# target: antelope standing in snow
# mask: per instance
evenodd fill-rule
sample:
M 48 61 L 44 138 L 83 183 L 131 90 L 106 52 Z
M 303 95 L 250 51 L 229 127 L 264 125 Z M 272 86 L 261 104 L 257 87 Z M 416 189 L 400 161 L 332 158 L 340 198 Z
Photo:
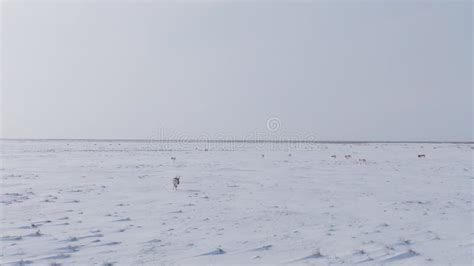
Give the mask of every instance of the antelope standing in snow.
M 173 190 L 176 191 L 178 186 L 180 183 L 180 176 L 177 176 L 173 178 Z

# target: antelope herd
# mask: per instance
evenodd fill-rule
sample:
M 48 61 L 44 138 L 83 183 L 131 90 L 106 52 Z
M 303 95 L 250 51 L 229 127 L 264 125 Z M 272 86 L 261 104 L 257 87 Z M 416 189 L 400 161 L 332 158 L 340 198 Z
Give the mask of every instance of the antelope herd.
M 368 161 L 364 158 L 359 159 L 357 160 L 362 163 L 366 163 Z M 426 155 L 424 154 L 418 154 L 418 156 L 416 157 L 421 158 L 426 158 Z M 350 155 L 344 155 L 344 158 L 346 159 L 350 159 L 353 157 Z M 338 157 L 335 155 L 331 155 L 331 158 L 335 158 L 334 159 Z
M 358 159 L 358 162 L 362 163 L 366 163 L 367 161 L 366 159 L 362 158 L 363 159 Z M 350 159 L 353 157 L 350 155 L 344 155 L 344 158 L 346 159 Z M 334 159 L 338 157 L 335 155 L 331 155 L 331 158 L 335 158 Z
M 173 188 L 176 192 L 178 186 L 180 183 L 180 176 L 177 176 L 173 178 Z M 359 158 L 357 161 L 360 163 L 367 163 L 367 160 L 364 158 Z M 353 158 L 352 157 L 350 154 L 346 154 L 348 155 L 344 155 L 344 158 L 348 160 Z M 418 154 L 417 157 L 420 158 L 426 158 L 426 155 L 424 154 Z M 337 156 L 335 155 L 331 155 L 331 158 L 337 158 Z M 175 161 L 176 159 L 176 157 L 171 157 L 171 160 Z M 263 154 L 261 154 L 261 157 L 263 158 L 266 156 Z M 290 157 L 293 155 L 290 153 L 287 155 Z

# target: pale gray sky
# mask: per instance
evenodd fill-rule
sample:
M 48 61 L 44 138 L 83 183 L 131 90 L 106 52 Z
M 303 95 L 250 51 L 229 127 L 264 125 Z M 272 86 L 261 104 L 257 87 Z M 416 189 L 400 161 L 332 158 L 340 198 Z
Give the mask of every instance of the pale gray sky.
M 83 1 L 64 3 L 50 1 L 36 4 L 29 2 L 1 2 L 2 136 L 10 138 L 150 138 L 159 128 L 172 138 L 175 134 L 246 137 L 256 132 L 265 132 L 267 118 L 278 117 L 281 121 L 281 134 L 309 134 L 323 140 L 473 140 L 472 33 L 472 3 L 468 1 L 396 1 L 380 3 L 373 1 L 342 2 L 266 3 L 249 2 L 241 3 L 154 3 L 150 1 L 137 3 L 110 1 L 100 4 Z

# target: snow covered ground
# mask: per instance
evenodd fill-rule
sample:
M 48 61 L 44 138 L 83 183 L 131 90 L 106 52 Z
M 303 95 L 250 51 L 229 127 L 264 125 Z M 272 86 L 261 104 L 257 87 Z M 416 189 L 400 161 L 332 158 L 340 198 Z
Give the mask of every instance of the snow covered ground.
M 84 265 L 111 263 L 122 265 L 159 264 L 218 265 L 227 264 L 332 264 L 471 265 L 473 258 L 473 184 L 472 159 L 474 144 L 294 144 L 174 144 L 141 142 L 97 141 L 5 141 L 1 143 L 1 264 L 35 263 L 40 265 L 53 263 Z M 182 176 L 178 191 L 172 191 L 172 178 L 178 174 Z M 427 158 L 418 158 L 418 154 L 425 154 Z

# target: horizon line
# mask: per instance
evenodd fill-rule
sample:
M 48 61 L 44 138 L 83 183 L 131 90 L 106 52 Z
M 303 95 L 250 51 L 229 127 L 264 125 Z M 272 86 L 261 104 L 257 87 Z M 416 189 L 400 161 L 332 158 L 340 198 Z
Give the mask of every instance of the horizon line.
M 174 143 L 184 142 L 185 143 L 297 143 L 320 144 L 353 144 L 376 143 L 391 143 L 395 144 L 399 143 L 409 143 L 444 144 L 474 144 L 474 141 L 443 141 L 421 140 L 391 140 L 393 141 L 385 140 L 301 140 L 281 139 L 279 140 L 275 139 L 271 140 L 267 139 L 194 139 L 144 139 L 136 138 L 132 139 L 114 138 L 109 139 L 101 138 L 28 138 L 0 138 L 1 141 L 89 141 L 104 142 L 108 141 L 125 142 L 151 142 Z

